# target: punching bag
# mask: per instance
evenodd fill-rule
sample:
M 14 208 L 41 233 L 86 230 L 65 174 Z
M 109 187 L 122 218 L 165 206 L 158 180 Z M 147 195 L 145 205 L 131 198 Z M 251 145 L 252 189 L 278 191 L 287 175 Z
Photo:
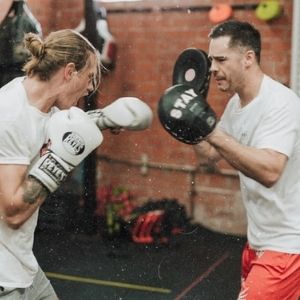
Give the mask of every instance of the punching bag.
M 101 8 L 97 7 L 97 20 L 96 25 L 99 38 L 99 41 L 98 48 L 100 52 L 102 64 L 107 68 L 105 69 L 113 69 L 115 66 L 117 54 L 117 46 L 116 41 L 114 37 L 110 32 L 107 20 L 107 13 L 105 8 L 101 7 Z
M 111 70 L 115 67 L 117 56 L 117 44 L 115 38 L 110 31 L 109 26 L 107 19 L 107 13 L 105 7 L 100 7 L 96 5 L 92 2 L 86 1 L 85 6 L 85 17 L 81 20 L 79 25 L 74 29 L 79 32 L 88 38 L 99 51 L 102 63 L 107 70 Z
M 0 87 L 1 87 L 14 78 L 18 76 L 22 76 L 23 74 L 22 68 L 29 55 L 26 49 L 24 48 L 23 43 L 24 34 L 28 32 L 33 32 L 42 35 L 42 32 L 40 24 L 35 18 L 26 4 L 24 0 L 11 1 L 11 6 L 0 24 Z

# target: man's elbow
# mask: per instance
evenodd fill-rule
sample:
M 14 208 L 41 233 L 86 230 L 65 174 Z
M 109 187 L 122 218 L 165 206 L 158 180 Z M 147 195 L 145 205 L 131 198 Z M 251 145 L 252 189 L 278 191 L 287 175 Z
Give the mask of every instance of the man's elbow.
M 268 188 L 270 188 L 274 186 L 280 179 L 286 165 L 287 159 L 289 159 L 285 155 L 277 153 L 278 152 L 270 152 L 273 156 L 272 155 L 273 160 L 268 160 L 266 159 L 264 167 L 262 167 L 263 172 L 262 170 L 263 184 Z M 274 154 L 275 153 L 275 157 Z
M 265 176 L 264 177 L 261 183 L 266 187 L 269 188 L 273 187 L 278 181 L 280 179 L 280 175 L 282 174 L 274 172 L 273 172 L 271 173 L 270 173 Z

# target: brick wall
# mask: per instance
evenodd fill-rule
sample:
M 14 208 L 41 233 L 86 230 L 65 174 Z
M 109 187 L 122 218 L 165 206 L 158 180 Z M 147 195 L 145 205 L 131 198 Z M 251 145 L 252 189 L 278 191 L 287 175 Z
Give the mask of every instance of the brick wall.
M 99 185 L 111 184 L 126 187 L 132 191 L 138 201 L 144 201 L 148 199 L 175 198 L 186 205 L 188 211 L 195 221 L 214 230 L 236 234 L 244 234 L 246 226 L 245 212 L 240 199 L 239 182 L 235 172 L 224 162 L 220 162 L 220 173 L 210 173 L 206 170 L 196 169 L 197 160 L 191 146 L 177 142 L 164 131 L 159 123 L 156 112 L 158 100 L 165 89 L 171 85 L 173 65 L 180 52 L 187 47 L 197 47 L 207 51 L 208 45 L 207 36 L 212 25 L 208 18 L 208 8 L 219 1 L 173 0 L 163 0 L 159 1 L 145 1 L 139 4 L 125 3 L 100 4 L 107 8 L 109 26 L 118 43 L 118 54 L 116 67 L 103 78 L 98 104 L 101 108 L 120 96 L 136 96 L 145 100 L 153 108 L 154 118 L 152 128 L 142 132 L 124 132 L 117 136 L 105 131 L 103 144 L 98 150 L 99 158 L 97 166 L 97 176 Z M 250 21 L 262 32 L 262 67 L 264 71 L 285 84 L 289 85 L 291 45 L 292 0 L 281 1 L 284 8 L 282 15 L 275 20 L 268 22 L 258 20 L 249 5 L 247 9 L 234 9 L 234 18 Z M 44 33 L 64 27 L 77 27 L 83 10 L 83 0 L 45 0 L 42 7 L 38 0 L 27 0 L 28 4 L 42 25 Z M 222 112 L 229 96 L 218 92 L 212 81 L 207 99 L 219 116 Z M 174 11 L 162 10 L 162 7 L 193 7 L 203 5 L 203 9 Z M 242 4 L 257 4 L 261 1 L 227 1 L 221 1 L 235 5 Z
M 44 35 L 47 35 L 50 31 L 59 29 L 68 28 L 74 28 L 78 26 L 81 19 L 83 15 L 84 4 L 84 0 L 42 0 L 44 1 L 36 0 L 27 0 L 26 2 L 34 16 L 36 17 L 41 24 Z

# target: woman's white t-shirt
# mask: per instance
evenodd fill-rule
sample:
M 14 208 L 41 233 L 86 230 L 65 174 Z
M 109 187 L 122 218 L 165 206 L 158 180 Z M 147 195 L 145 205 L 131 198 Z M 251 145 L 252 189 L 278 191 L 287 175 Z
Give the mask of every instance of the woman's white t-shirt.
M 22 83 L 24 77 L 20 77 L 15 79 L 3 87 L 0 91 L 0 164 L 17 164 L 30 166 L 39 156 L 40 149 L 47 140 L 46 129 L 48 121 L 55 109 L 46 114 L 40 111 L 35 107 L 29 104 L 24 87 Z M 38 269 L 38 264 L 32 251 L 34 236 L 34 231 L 36 227 L 38 216 L 38 210 L 17 230 L 8 227 L 2 217 L 0 220 L 0 286 L 9 287 L 26 287 L 30 286 Z

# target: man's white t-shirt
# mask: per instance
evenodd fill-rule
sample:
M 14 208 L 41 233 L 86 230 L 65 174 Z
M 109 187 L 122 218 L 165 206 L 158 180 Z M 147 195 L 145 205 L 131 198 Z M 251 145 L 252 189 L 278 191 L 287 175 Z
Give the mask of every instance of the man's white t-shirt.
M 282 175 L 276 184 L 270 188 L 268 188 L 239 172 L 242 198 L 247 212 L 248 229 L 247 236 L 250 246 L 258 250 L 271 250 L 289 253 L 300 253 L 300 100 L 294 92 L 278 82 L 265 75 L 264 76 L 258 96 L 247 105 L 241 109 L 239 96 L 235 94 L 230 100 L 222 116 L 218 126 L 242 144 L 251 147 L 262 149 L 271 149 L 287 155 L 288 160 Z
M 50 113 L 44 113 L 29 104 L 24 87 L 22 83 L 24 77 L 14 79 L 0 90 L 0 164 L 18 164 L 30 166 L 39 156 L 40 149 L 47 140 L 46 128 L 49 118 L 56 109 L 52 109 Z M 37 223 L 38 211 L 36 211 L 25 224 L 16 230 L 8 227 L 2 217 L 0 220 L 0 286 L 9 287 L 19 287 L 21 288 L 30 286 L 38 269 L 38 264 L 32 251 L 34 236 L 34 231 Z

